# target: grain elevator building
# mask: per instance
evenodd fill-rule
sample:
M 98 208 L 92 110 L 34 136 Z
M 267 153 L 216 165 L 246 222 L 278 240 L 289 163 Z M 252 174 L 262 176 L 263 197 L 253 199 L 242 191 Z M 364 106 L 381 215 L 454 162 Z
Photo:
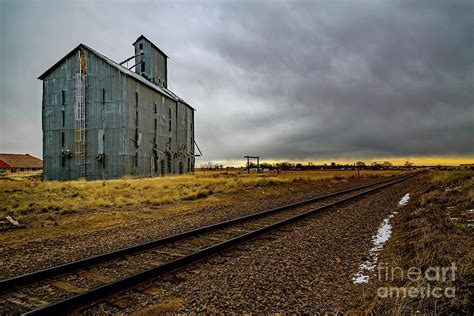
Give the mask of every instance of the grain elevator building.
M 172 174 L 180 174 L 193 171 L 195 162 L 194 147 L 194 108 L 168 89 L 168 80 L 167 55 L 143 35 L 134 42 L 135 55 L 119 64 L 81 43 L 39 77 L 43 82 L 42 116 L 43 144 L 44 178 L 48 180 L 70 180 L 84 178 L 89 180 L 118 178 L 124 176 L 160 176 Z M 129 68 L 123 65 L 130 60 L 133 65 Z

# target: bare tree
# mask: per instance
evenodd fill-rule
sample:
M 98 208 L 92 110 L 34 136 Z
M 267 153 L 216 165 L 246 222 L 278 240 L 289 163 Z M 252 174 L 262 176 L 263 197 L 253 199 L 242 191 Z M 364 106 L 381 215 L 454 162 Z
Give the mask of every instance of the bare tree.
M 382 165 L 384 168 L 388 168 L 392 166 L 392 163 L 388 161 L 384 161 L 382 164 Z
M 359 161 L 355 163 L 355 166 L 362 169 L 363 167 L 364 169 L 366 165 L 365 162 L 361 161 Z

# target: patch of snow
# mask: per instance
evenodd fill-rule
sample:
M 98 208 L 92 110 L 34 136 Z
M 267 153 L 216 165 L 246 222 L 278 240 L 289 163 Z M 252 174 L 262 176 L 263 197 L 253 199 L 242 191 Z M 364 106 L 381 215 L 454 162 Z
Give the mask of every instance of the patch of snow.
M 410 198 L 410 194 L 408 193 L 406 193 L 400 200 L 398 204 L 400 205 L 398 206 L 405 206 L 408 202 Z
M 369 279 L 369 276 L 360 274 L 361 275 L 357 274 L 356 275 L 353 279 L 353 283 L 356 284 L 368 283 Z
M 399 213 L 396 211 L 392 211 L 383 221 L 379 227 L 377 232 L 372 238 L 372 245 L 369 251 L 369 259 L 360 264 L 358 271 L 352 279 L 354 284 L 360 284 L 369 282 L 369 273 L 374 270 L 375 267 L 378 260 L 378 256 L 384 245 L 386 241 L 388 241 L 391 235 L 392 231 L 392 226 L 389 220 Z M 399 202 L 399 206 L 403 206 L 407 204 L 410 197 L 409 192 L 403 196 Z

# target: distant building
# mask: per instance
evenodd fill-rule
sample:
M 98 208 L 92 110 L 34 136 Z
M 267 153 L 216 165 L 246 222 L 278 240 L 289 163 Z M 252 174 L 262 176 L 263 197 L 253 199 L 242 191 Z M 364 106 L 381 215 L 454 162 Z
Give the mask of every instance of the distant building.
M 134 43 L 135 54 L 120 65 L 84 44 L 80 44 L 39 77 L 43 82 L 42 120 L 43 140 L 44 179 L 69 180 L 83 178 L 92 180 L 118 178 L 124 176 L 153 176 L 184 173 L 194 171 L 195 160 L 194 151 L 194 108 L 168 89 L 168 80 L 167 55 L 142 35 Z M 134 65 L 130 69 L 121 65 L 131 59 Z
M 474 170 L 474 163 L 472 164 L 460 164 L 460 169 L 463 169 Z
M 41 170 L 43 167 L 43 161 L 40 159 L 35 157 L 28 154 L 6 154 L 0 153 L 0 170 L 3 172 L 14 172 L 36 170 Z

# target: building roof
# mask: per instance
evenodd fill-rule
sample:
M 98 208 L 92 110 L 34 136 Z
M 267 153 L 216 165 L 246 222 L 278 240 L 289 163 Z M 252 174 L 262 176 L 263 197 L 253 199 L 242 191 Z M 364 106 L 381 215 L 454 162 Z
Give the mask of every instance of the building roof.
M 141 35 L 141 36 L 137 38 L 137 39 L 132 45 L 134 46 L 139 40 L 144 39 L 149 42 L 152 46 L 153 47 L 156 49 L 167 58 L 169 58 L 166 54 L 151 41 L 143 35 Z
M 92 53 L 100 59 L 101 59 L 124 74 L 146 85 L 162 94 L 167 96 L 173 100 L 181 102 L 191 109 L 195 111 L 195 109 L 171 91 L 161 86 L 152 83 L 140 75 L 119 64 L 84 44 L 81 43 L 57 62 L 37 78 L 43 80 L 55 69 L 63 63 L 65 59 L 69 58 L 71 56 L 80 48 L 84 48 Z
M 7 167 L 12 168 L 43 168 L 43 161 L 40 159 L 35 157 L 28 154 L 4 154 L 0 153 L 0 161 L 7 165 Z
M 0 169 L 6 169 L 10 168 L 10 166 L 2 160 L 0 160 Z

